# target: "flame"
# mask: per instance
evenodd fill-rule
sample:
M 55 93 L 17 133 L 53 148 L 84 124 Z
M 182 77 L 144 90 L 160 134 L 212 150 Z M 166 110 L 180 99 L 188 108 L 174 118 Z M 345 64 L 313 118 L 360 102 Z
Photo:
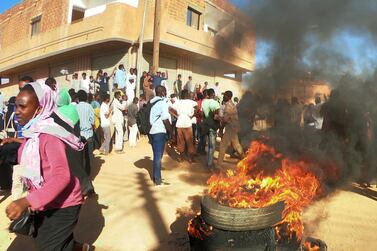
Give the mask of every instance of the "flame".
M 238 163 L 236 171 L 229 170 L 224 173 L 216 174 L 210 177 L 208 181 L 209 188 L 208 192 L 211 197 L 217 200 L 220 204 L 236 208 L 259 208 L 269 206 L 281 201 L 285 201 L 285 208 L 283 212 L 282 220 L 277 226 L 284 226 L 284 232 L 287 233 L 289 238 L 295 237 L 301 240 L 303 236 L 304 229 L 302 219 L 303 209 L 309 205 L 313 200 L 317 196 L 321 193 L 320 181 L 313 171 L 313 162 L 291 160 L 285 157 L 274 149 L 266 144 L 259 141 L 253 141 L 250 147 L 246 158 L 242 160 Z M 283 231 L 276 230 L 277 235 L 281 236 Z M 338 172 L 329 170 L 335 175 Z
M 315 244 L 313 244 L 310 242 L 306 241 L 303 245 L 303 250 L 308 251 L 320 251 L 321 249 L 320 247 Z
M 206 237 L 212 234 L 213 227 L 205 223 L 200 214 L 199 214 L 189 221 L 187 230 L 190 235 L 195 238 L 198 239 L 203 240 L 205 236 Z

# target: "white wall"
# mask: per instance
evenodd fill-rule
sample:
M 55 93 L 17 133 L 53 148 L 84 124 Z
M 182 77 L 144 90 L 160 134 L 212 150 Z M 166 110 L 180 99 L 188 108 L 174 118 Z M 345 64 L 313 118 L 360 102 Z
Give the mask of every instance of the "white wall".
M 71 21 L 72 14 L 72 10 L 74 6 L 83 9 L 85 9 L 85 13 L 84 17 L 94 16 L 103 12 L 106 10 L 106 5 L 112 3 L 122 3 L 127 4 L 133 7 L 137 8 L 139 3 L 139 0 L 69 0 L 68 19 L 67 19 L 69 24 Z

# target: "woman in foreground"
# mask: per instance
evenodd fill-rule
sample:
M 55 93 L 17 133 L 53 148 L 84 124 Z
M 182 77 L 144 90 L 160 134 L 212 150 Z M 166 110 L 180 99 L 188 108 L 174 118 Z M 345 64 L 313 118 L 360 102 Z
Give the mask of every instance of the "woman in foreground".
M 50 116 L 56 109 L 56 102 L 52 90 L 44 84 L 32 83 L 27 85 L 21 90 L 16 99 L 16 112 L 19 123 L 24 126 L 23 132 L 25 138 L 18 152 L 19 171 L 17 170 L 22 183 L 28 192 L 28 195 L 10 203 L 6 209 L 7 216 L 12 220 L 18 219 L 24 211 L 30 208 L 36 212 L 36 231 L 34 235 L 38 250 L 70 250 L 88 250 L 88 246 L 76 243 L 73 237 L 73 231 L 78 219 L 80 209 L 83 199 L 78 179 L 72 175 L 68 165 L 65 150 L 66 144 L 75 149 L 80 150 L 84 147 L 79 139 L 56 124 Z M 5 143 L 12 141 L 8 139 Z

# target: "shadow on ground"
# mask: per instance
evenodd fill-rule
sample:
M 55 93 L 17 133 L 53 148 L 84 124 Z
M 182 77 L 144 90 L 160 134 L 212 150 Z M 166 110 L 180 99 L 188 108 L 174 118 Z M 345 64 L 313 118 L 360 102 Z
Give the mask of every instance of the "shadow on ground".
M 101 167 L 105 162 L 101 157 L 97 155 L 98 156 L 94 156 L 93 163 L 93 165 L 91 169 L 91 179 L 94 180 L 97 176 L 99 173 L 101 169 Z
M 187 231 L 188 222 L 200 211 L 200 204 L 201 196 L 197 195 L 193 196 L 187 197 L 191 204 L 189 207 L 178 208 L 176 212 L 176 219 L 170 226 L 170 233 L 167 238 L 162 241 L 160 241 L 160 245 L 152 251 L 177 251 L 175 250 L 184 251 L 190 251 L 190 246 L 189 239 Z
M 86 243 L 93 244 L 97 240 L 101 233 L 105 225 L 105 219 L 103 215 L 103 210 L 109 209 L 108 207 L 99 203 L 98 200 L 98 196 L 91 196 L 93 197 L 87 198 L 81 209 L 80 213 L 80 217 L 77 225 L 75 231 L 76 240 L 82 243 Z
M 137 173 L 139 188 L 142 192 L 142 195 L 145 201 L 145 203 L 144 207 L 147 212 L 153 227 L 156 237 L 160 242 L 164 240 L 169 234 L 168 229 L 166 229 L 162 215 L 159 208 L 157 204 L 157 200 L 154 195 L 154 192 L 149 184 L 147 179 L 146 174 L 142 173 Z
M 135 162 L 134 163 L 135 166 L 140 169 L 144 169 L 148 171 L 150 179 L 153 180 L 153 161 L 149 156 L 145 156 L 144 159 L 141 159 Z

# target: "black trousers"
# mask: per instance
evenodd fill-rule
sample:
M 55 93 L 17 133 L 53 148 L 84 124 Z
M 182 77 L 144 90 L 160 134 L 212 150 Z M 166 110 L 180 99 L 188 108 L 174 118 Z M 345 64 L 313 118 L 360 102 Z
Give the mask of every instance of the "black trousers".
M 37 233 L 35 238 L 37 250 L 42 251 L 70 251 L 74 250 L 74 240 L 73 231 L 77 223 L 81 206 L 81 205 L 74 206 L 60 209 L 47 210 L 37 213 L 36 218 L 36 225 Z
M 10 190 L 12 187 L 12 174 L 13 172 L 12 165 L 11 165 L 7 163 L 3 162 L 3 160 L 0 160 L 0 189 L 3 190 Z
M 87 143 L 84 149 L 84 160 L 83 160 L 86 173 L 87 173 L 88 177 L 90 177 L 93 163 L 94 155 L 93 156 L 94 146 L 94 137 L 91 137 L 87 139 Z

